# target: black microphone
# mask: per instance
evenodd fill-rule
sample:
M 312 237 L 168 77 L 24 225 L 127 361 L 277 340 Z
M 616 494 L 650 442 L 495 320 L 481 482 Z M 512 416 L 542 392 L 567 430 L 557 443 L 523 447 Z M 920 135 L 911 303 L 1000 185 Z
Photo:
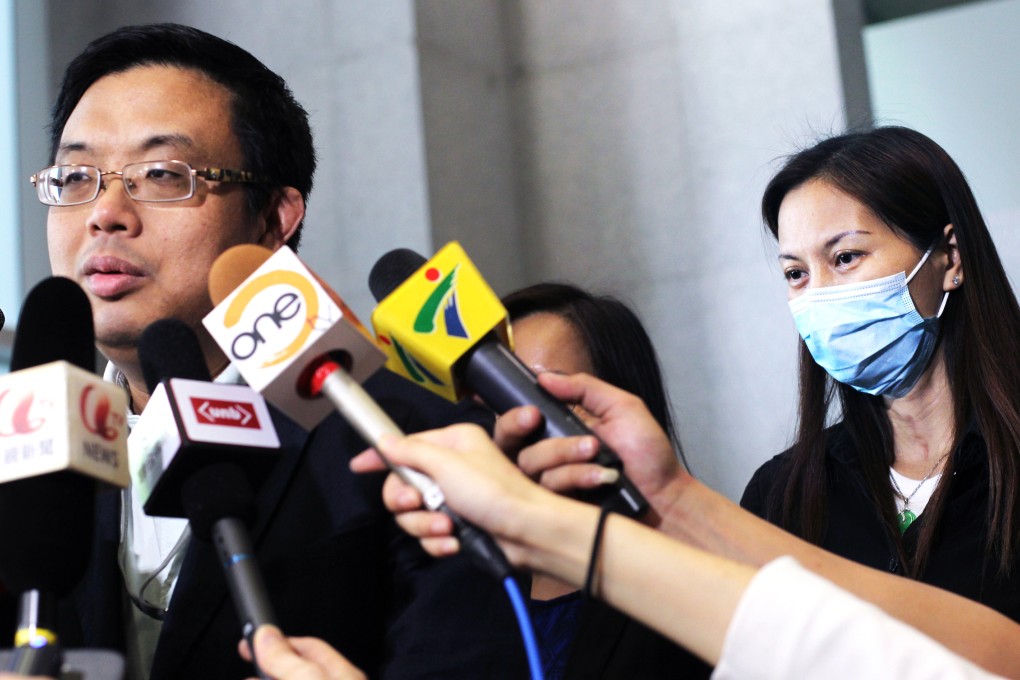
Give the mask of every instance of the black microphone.
M 258 626 L 276 620 L 251 544 L 247 528 L 255 519 L 257 508 L 253 486 L 262 482 L 278 458 L 279 443 L 265 400 L 245 385 L 213 384 L 198 340 L 192 328 L 175 319 L 162 319 L 145 328 L 139 340 L 139 356 L 151 397 L 128 442 L 143 446 L 139 473 L 144 509 L 151 516 L 187 517 L 194 536 L 214 546 L 224 572 L 241 624 L 242 632 L 254 653 L 253 636 Z M 143 423 L 149 413 L 156 415 Z M 255 664 L 261 678 L 266 677 Z
M 21 674 L 59 676 L 64 656 L 56 630 L 56 599 L 69 593 L 83 577 L 91 555 L 96 484 L 90 472 L 74 469 L 87 435 L 67 431 L 76 418 L 68 410 L 40 405 L 69 388 L 76 370 L 53 366 L 64 378 L 56 384 L 48 369 L 34 368 L 61 360 L 90 371 L 94 362 L 94 330 L 90 304 L 84 292 L 71 280 L 55 277 L 44 280 L 29 293 L 22 308 L 11 359 L 12 373 L 4 377 L 6 387 L 19 378 L 19 371 L 44 371 L 23 400 L 18 398 L 13 414 L 5 410 L 0 432 L 7 452 L 13 451 L 13 460 L 5 453 L 2 463 L 5 480 L 0 486 L 0 577 L 10 591 L 20 593 L 19 619 L 14 652 L 7 669 Z M 9 480 L 8 475 L 24 475 L 26 471 L 14 469 L 32 451 L 28 461 L 58 467 L 39 475 L 40 468 L 26 470 L 29 475 Z M 111 443 L 112 465 L 124 467 L 123 432 L 119 432 L 120 451 Z M 64 441 L 44 433 L 49 422 L 61 429 Z M 33 394 L 49 391 L 50 398 L 33 400 Z M 18 389 L 2 390 L 6 398 Z M 109 425 L 104 418 L 103 434 L 108 434 Z M 64 458 L 58 458 L 57 447 L 64 449 Z
M 2 330 L 6 320 L 5 316 L 2 310 L 0 310 L 0 330 Z
M 371 318 L 382 345 L 394 348 L 394 358 L 386 366 L 448 398 L 458 398 L 472 391 L 499 415 L 520 405 L 535 405 L 543 413 L 543 426 L 532 439 L 596 435 L 560 401 L 539 385 L 535 374 L 515 356 L 502 339 L 508 337 L 506 311 L 456 242 L 448 244 L 430 261 L 410 249 L 398 249 L 381 256 L 370 273 L 369 288 L 379 304 Z M 620 470 L 618 481 L 578 494 L 584 499 L 621 514 L 640 518 L 649 507 L 646 499 L 624 473 L 622 459 L 602 441 L 592 463 Z M 488 319 L 474 335 L 470 311 Z M 437 338 L 438 315 L 444 316 L 448 338 Z
M 149 402 L 128 438 L 128 448 L 135 465 L 136 490 L 147 515 L 182 518 L 187 516 L 181 502 L 181 488 L 188 477 L 212 463 L 235 463 L 243 470 L 252 486 L 258 488 L 267 477 L 278 460 L 280 444 L 265 399 L 245 385 L 213 383 L 195 332 L 186 324 L 176 319 L 162 319 L 150 324 L 139 337 L 139 359 L 150 395 Z

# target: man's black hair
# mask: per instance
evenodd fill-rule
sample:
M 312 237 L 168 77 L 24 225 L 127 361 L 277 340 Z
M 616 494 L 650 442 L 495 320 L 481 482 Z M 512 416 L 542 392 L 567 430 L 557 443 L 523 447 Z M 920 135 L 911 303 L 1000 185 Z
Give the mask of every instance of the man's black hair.
M 166 23 L 122 27 L 90 43 L 67 67 L 51 115 L 51 164 L 55 158 L 66 122 L 88 87 L 103 77 L 141 66 L 156 65 L 196 70 L 228 89 L 232 95 L 232 128 L 241 146 L 245 170 L 270 178 L 270 184 L 245 184 L 249 209 L 254 216 L 266 207 L 274 191 L 284 187 L 295 187 L 307 203 L 313 182 L 316 158 L 307 112 L 296 100 L 284 80 L 248 52 L 232 43 L 195 28 L 177 24 Z M 300 238 L 300 225 L 287 244 L 296 249 Z

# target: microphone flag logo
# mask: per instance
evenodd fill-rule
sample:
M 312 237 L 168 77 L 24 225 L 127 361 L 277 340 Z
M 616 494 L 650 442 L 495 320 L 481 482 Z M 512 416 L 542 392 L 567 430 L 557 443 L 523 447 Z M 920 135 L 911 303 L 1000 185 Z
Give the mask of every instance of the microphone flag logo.
M 457 241 L 453 241 L 440 249 L 435 256 L 410 276 L 377 306 L 372 315 L 372 321 L 380 345 L 387 354 L 387 368 L 448 399 L 456 401 L 464 396 L 454 377 L 454 365 L 483 337 L 494 330 L 506 341 L 509 335 L 506 310 Z
M 230 401 L 191 397 L 190 400 L 197 422 L 204 424 L 234 427 L 257 429 L 261 427 L 253 405 L 242 401 Z

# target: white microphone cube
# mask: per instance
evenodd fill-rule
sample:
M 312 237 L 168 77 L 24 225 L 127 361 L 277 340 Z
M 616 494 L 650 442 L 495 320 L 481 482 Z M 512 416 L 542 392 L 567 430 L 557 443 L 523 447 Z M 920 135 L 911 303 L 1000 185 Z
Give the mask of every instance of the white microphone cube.
M 278 459 L 280 442 L 264 399 L 247 386 L 174 378 L 161 383 L 152 394 L 144 412 L 127 439 L 132 481 L 147 515 L 166 517 L 186 517 L 180 498 L 180 489 L 186 479 L 200 467 L 215 463 L 237 463 L 247 474 L 256 489 L 268 475 Z
M 203 319 L 204 325 L 229 358 L 238 368 L 247 383 L 301 426 L 310 430 L 335 409 L 330 402 L 320 396 L 312 398 L 302 393 L 302 387 L 307 381 L 307 369 L 316 359 L 328 355 L 337 360 L 357 382 L 361 383 L 384 365 L 386 357 L 357 318 L 339 300 L 334 298 L 291 250 L 285 246 L 279 249 Z
M 66 361 L 57 361 L 0 376 L 0 483 L 65 470 L 71 470 L 125 488 L 130 478 L 127 461 L 126 430 L 127 395 L 124 390 Z

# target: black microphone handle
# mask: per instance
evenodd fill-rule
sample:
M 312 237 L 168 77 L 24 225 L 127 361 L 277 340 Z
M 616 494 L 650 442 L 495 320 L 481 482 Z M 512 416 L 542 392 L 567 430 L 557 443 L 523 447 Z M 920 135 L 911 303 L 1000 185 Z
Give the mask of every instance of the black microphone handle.
M 241 520 L 227 517 L 216 521 L 212 528 L 213 543 L 224 570 L 232 597 L 242 625 L 242 632 L 254 657 L 254 633 L 261 624 L 276 624 L 275 617 L 254 552 L 252 548 L 247 528 Z M 260 677 L 266 677 L 258 667 L 256 658 L 256 667 L 259 671 Z
M 491 337 L 479 343 L 463 360 L 463 376 L 466 383 L 490 408 L 501 414 L 515 407 L 528 404 L 535 405 L 544 415 L 543 430 L 534 439 L 595 435 L 566 405 L 538 384 L 536 375 L 505 345 Z M 579 495 L 584 499 L 620 514 L 638 518 L 644 515 L 649 506 L 647 500 L 623 472 L 623 463 L 616 452 L 600 440 L 600 447 L 592 462 L 602 466 L 618 469 L 621 473 L 617 482 L 586 491 Z

